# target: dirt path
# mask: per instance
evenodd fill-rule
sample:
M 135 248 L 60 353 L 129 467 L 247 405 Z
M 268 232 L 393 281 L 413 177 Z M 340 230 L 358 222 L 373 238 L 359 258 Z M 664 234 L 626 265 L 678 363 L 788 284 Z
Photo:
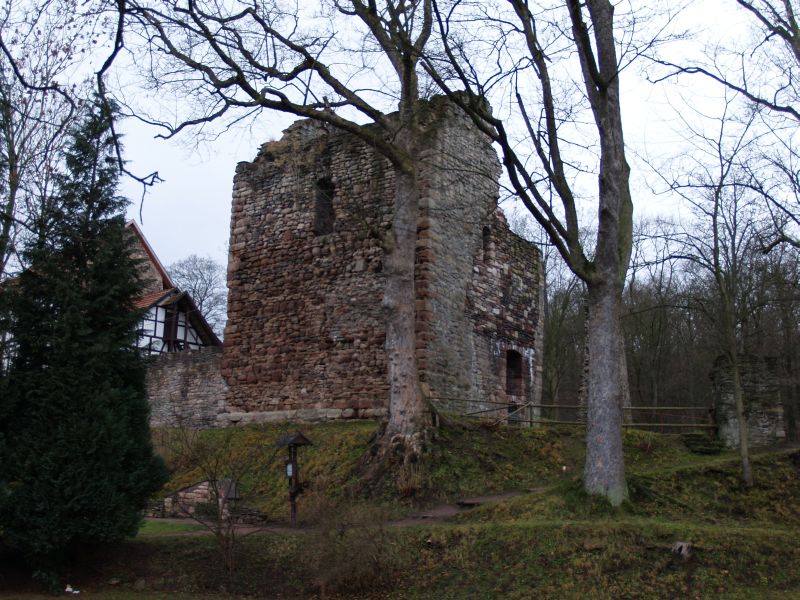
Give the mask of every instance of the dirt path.
M 389 522 L 385 524 L 392 527 L 404 527 L 443 522 L 452 517 L 468 510 L 482 505 L 496 503 L 527 493 L 541 492 L 546 488 L 538 488 L 525 492 L 513 491 L 492 495 L 485 495 L 461 499 L 451 504 L 445 504 L 434 506 L 415 514 Z M 236 532 L 241 536 L 257 533 L 296 534 L 314 527 L 310 526 L 291 527 L 286 525 L 270 525 L 258 526 L 242 525 L 237 527 Z M 194 536 L 211 535 L 213 531 L 203 528 L 191 531 L 179 532 L 167 532 L 163 534 L 153 534 L 153 538 L 160 535 L 169 536 Z M 155 518 L 147 517 L 145 521 L 181 524 L 197 524 L 194 520 L 187 518 Z
M 456 515 L 481 505 L 500 502 L 520 495 L 525 492 L 516 491 L 512 491 L 501 494 L 493 495 L 486 495 L 462 499 L 457 501 L 453 504 L 446 504 L 432 507 L 415 515 L 412 515 L 399 520 L 393 521 L 388 523 L 389 526 L 402 527 L 441 522 L 446 520 Z M 529 490 L 532 492 L 542 490 Z

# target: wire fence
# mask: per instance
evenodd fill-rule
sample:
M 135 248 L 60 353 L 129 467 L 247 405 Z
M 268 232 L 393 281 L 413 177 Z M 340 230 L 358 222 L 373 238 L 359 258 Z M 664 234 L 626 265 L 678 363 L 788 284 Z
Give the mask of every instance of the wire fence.
M 586 407 L 581 405 L 506 402 L 487 400 L 475 400 L 456 397 L 439 396 L 432 399 L 438 410 L 491 422 L 492 424 L 527 425 L 568 425 L 582 427 L 586 425 L 585 413 Z M 703 431 L 712 432 L 717 429 L 712 408 L 706 407 L 670 406 L 632 406 L 624 408 L 623 413 L 624 421 L 623 426 L 664 432 Z

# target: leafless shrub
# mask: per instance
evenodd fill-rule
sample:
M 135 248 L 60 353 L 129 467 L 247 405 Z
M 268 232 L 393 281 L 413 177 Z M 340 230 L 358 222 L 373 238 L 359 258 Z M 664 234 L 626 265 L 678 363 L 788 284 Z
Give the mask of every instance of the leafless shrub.
M 312 579 L 323 600 L 329 594 L 373 592 L 388 587 L 404 563 L 405 558 L 401 543 L 387 528 L 388 514 L 381 508 L 331 500 L 317 495 L 314 505 L 307 508 L 316 526 L 306 534 L 306 543 L 303 551 L 312 570 Z

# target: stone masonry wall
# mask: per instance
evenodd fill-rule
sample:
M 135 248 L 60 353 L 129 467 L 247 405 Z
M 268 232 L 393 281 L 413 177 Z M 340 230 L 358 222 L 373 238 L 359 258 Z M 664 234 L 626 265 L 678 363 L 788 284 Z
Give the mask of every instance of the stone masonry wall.
M 230 386 L 228 401 L 232 421 L 368 417 L 384 415 L 387 390 L 382 309 L 382 252 L 369 228 L 389 228 L 393 178 L 388 162 L 362 142 L 341 133 L 331 133 L 322 126 L 305 121 L 290 126 L 281 141 L 265 145 L 253 163 L 240 163 L 234 183 L 228 280 L 229 306 L 223 373 Z M 331 204 L 334 219 L 329 231 L 315 232 L 317 205 L 323 200 L 320 182 L 333 184 Z
M 205 428 L 217 425 L 218 415 L 224 411 L 227 386 L 221 376 L 222 347 L 205 347 L 191 352 L 166 353 L 150 358 L 147 373 L 147 387 L 151 410 L 150 422 L 152 427 L 168 427 L 183 426 L 191 428 Z
M 423 162 L 423 179 L 429 183 L 423 195 L 419 253 L 420 273 L 418 277 L 418 328 L 423 334 L 418 350 L 423 381 L 429 384 L 433 397 L 443 399 L 452 410 L 468 412 L 539 401 L 541 388 L 541 314 L 542 275 L 539 254 L 533 245 L 511 233 L 501 210 L 496 209 L 500 165 L 488 139 L 481 135 L 468 122 L 456 127 L 440 127 Z M 506 358 L 508 349 L 519 352 L 523 359 L 523 385 L 512 395 L 507 393 Z M 503 416 L 503 410 L 483 413 L 489 416 Z M 455 110 L 450 106 L 449 119 L 458 120 Z M 527 408 L 520 416 L 531 417 L 533 412 Z
M 425 184 L 421 192 L 421 215 L 418 246 L 417 303 L 418 356 L 421 380 L 428 384 L 433 398 L 447 400 L 455 410 L 467 408 L 479 390 L 473 376 L 474 350 L 472 342 L 473 326 L 466 308 L 475 257 L 482 243 L 482 226 L 495 209 L 497 200 L 499 164 L 487 138 L 476 133 L 470 124 L 465 122 L 462 127 L 439 127 L 432 134 L 421 164 L 421 179 Z M 458 116 L 454 107 L 448 107 L 449 118 L 457 122 Z
M 540 254 L 533 245 L 510 231 L 503 215 L 498 212 L 484 228 L 484 247 L 475 262 L 475 273 L 468 299 L 469 313 L 475 332 L 472 342 L 475 352 L 474 376 L 479 398 L 516 406 L 539 403 L 541 399 L 542 373 L 544 278 Z M 508 381 L 509 371 L 508 359 L 511 352 L 519 355 L 522 370 L 519 385 L 515 386 Z M 518 412 L 523 419 L 538 419 L 541 411 L 538 407 L 529 407 Z
M 786 436 L 785 431 L 778 376 L 773 362 L 767 359 L 748 355 L 740 355 L 740 374 L 745 402 L 745 411 L 748 424 L 748 437 L 750 445 L 754 447 L 770 445 L 784 440 Z M 715 413 L 720 438 L 727 447 L 739 447 L 739 431 L 733 392 L 732 374 L 728 363 L 721 358 L 717 360 L 711 375 L 713 380 Z
M 391 165 L 362 140 L 304 120 L 291 126 L 280 141 L 265 144 L 253 163 L 240 163 L 234 183 L 228 280 L 229 308 L 223 375 L 229 384 L 227 420 L 237 422 L 287 419 L 366 418 L 385 415 L 388 392 L 384 345 L 382 251 L 370 230 L 390 228 L 394 181 Z M 517 400 L 535 397 L 539 389 L 541 266 L 537 250 L 510 232 L 501 213 L 495 211 L 499 163 L 487 139 L 453 106 L 437 98 L 423 107 L 428 129 L 427 147 L 420 161 L 421 210 L 417 251 L 417 346 L 422 380 L 427 383 L 433 396 L 475 403 L 489 398 L 506 403 L 505 352 L 512 348 L 525 357 L 526 383 Z

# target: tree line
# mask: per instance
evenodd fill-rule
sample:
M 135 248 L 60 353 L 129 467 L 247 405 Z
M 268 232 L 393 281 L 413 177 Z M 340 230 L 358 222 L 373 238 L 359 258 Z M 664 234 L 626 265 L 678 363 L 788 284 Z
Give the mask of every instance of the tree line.
M 670 255 L 664 247 L 658 251 L 651 247 L 660 237 L 655 231 L 674 231 L 675 223 L 644 222 L 636 226 L 634 260 L 642 256 L 644 245 L 650 258 L 632 266 L 624 289 L 621 323 L 627 366 L 631 406 L 636 407 L 712 407 L 712 368 L 723 353 L 719 328 L 722 299 L 716 291 L 713 276 L 686 260 Z M 796 440 L 798 433 L 797 323 L 800 318 L 800 258 L 796 248 L 785 246 L 767 253 L 755 243 L 740 259 L 740 280 L 736 290 L 736 348 L 738 354 L 770 358 L 775 361 L 775 378 L 780 387 L 788 440 Z M 578 420 L 583 367 L 586 296 L 583 286 L 573 277 L 555 267 L 550 269 L 546 295 L 543 394 L 542 404 L 562 406 L 545 410 L 544 415 L 555 420 Z M 660 412 L 641 410 L 639 419 L 657 424 L 660 420 L 671 421 Z M 706 414 L 698 413 L 701 417 L 692 421 L 705 423 Z M 672 422 L 679 422 L 678 415 L 672 415 Z

